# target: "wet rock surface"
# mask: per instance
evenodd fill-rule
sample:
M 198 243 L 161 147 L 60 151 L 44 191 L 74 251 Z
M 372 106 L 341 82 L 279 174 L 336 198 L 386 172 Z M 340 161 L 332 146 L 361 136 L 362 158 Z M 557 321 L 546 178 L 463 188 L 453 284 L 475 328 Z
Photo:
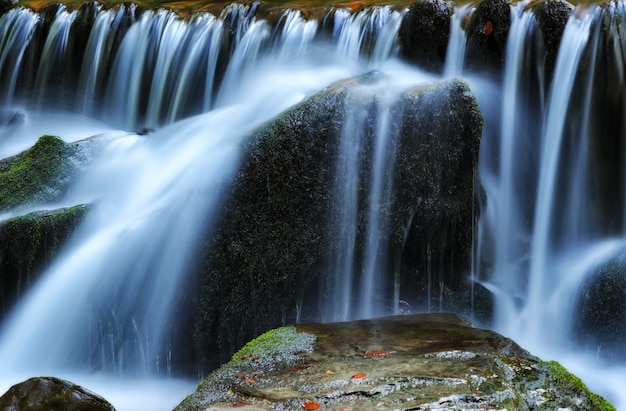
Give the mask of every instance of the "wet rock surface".
M 76 411 L 115 411 L 114 407 L 102 397 L 82 387 L 65 380 L 53 377 L 35 377 L 15 385 L 0 397 L 0 410 L 53 410 Z
M 522 349 L 514 342 L 494 332 L 471 327 L 467 321 L 453 314 L 424 314 L 392 317 L 343 323 L 298 325 L 275 330 L 250 343 L 227 364 L 199 384 L 198 390 L 179 405 L 176 410 L 268 409 L 274 410 L 323 409 L 346 410 L 395 409 L 410 410 L 477 410 L 481 409 L 550 410 L 565 408 L 572 410 L 614 409 L 600 397 L 587 391 L 582 383 L 555 362 L 543 362 Z

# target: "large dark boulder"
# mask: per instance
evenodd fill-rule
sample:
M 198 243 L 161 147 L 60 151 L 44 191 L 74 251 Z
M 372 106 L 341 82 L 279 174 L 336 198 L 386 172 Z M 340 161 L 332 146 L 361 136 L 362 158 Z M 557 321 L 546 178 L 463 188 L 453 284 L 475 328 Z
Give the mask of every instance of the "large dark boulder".
M 329 263 L 339 247 L 340 226 L 335 208 L 339 202 L 334 193 L 333 181 L 345 178 L 339 171 L 341 133 L 345 126 L 347 99 L 351 90 L 360 83 L 376 83 L 376 74 L 341 82 L 312 97 L 259 129 L 247 142 L 241 167 L 233 181 L 217 225 L 208 234 L 200 267 L 196 315 L 196 345 L 200 364 L 211 369 L 225 360 L 236 348 L 255 335 L 286 322 L 318 320 L 328 296 Z M 395 161 L 386 171 L 391 188 L 382 193 L 378 210 L 389 223 L 381 236 L 387 256 L 381 259 L 384 276 L 385 305 L 391 305 L 394 282 L 401 281 L 402 297 L 414 307 L 446 308 L 446 304 L 469 310 L 471 285 L 468 281 L 471 257 L 471 235 L 474 218 L 474 177 L 483 120 L 475 99 L 463 82 L 451 81 L 406 92 L 392 109 L 394 129 L 390 143 L 395 149 Z M 362 107 L 368 115 L 364 127 L 362 146 L 358 151 L 359 170 L 356 255 L 364 255 L 368 240 L 366 232 L 374 132 L 376 125 L 377 98 L 373 98 Z M 455 297 L 441 301 L 442 294 Z
M 407 60 L 425 69 L 436 72 L 441 72 L 444 66 L 450 31 L 450 21 L 453 11 L 452 6 L 448 2 L 441 0 L 421 0 L 412 4 L 403 19 L 399 30 L 398 37 L 400 49 L 400 55 Z
M 74 411 L 115 411 L 114 407 L 110 403 L 100 396 L 80 386 L 65 380 L 53 377 L 35 377 L 13 386 L 0 398 L 0 410 L 10 411 L 14 410 L 27 411 L 53 410 Z

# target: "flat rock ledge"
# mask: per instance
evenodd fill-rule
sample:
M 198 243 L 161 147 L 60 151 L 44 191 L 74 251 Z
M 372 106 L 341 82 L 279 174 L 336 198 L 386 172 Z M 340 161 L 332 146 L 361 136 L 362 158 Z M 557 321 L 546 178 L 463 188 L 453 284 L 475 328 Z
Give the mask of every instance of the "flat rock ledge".
M 249 343 L 233 356 L 232 360 L 213 373 L 198 385 L 197 391 L 185 399 L 175 410 L 311 410 L 319 409 L 342 410 L 507 410 L 615 410 L 602 397 L 590 392 L 581 381 L 555 362 L 544 362 L 519 347 L 515 342 L 492 331 L 474 328 L 464 318 L 451 314 L 421 314 L 330 324 L 310 324 L 279 328 L 266 333 Z

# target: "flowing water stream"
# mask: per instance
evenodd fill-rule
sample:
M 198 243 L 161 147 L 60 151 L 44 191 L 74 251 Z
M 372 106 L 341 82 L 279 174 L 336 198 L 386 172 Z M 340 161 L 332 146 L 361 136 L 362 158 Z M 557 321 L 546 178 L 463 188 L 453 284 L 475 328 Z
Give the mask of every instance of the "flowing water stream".
M 175 320 L 177 302 L 200 227 L 211 222 L 228 179 L 237 168 L 241 141 L 256 127 L 335 81 L 368 74 L 374 81 L 353 91 L 342 138 L 342 152 L 332 193 L 338 200 L 333 218 L 341 222 L 339 251 L 327 265 L 334 295 L 319 318 L 334 321 L 383 315 L 394 286 L 381 278 L 379 265 L 388 253 L 380 240 L 387 220 L 377 211 L 390 185 L 384 171 L 393 164 L 395 148 L 388 144 L 394 131 L 395 102 L 402 90 L 438 79 L 397 61 L 396 35 L 404 13 L 388 7 L 373 7 L 357 13 L 335 9 L 330 20 L 306 20 L 298 11 L 286 10 L 274 25 L 254 16 L 256 6 L 230 5 L 217 16 L 202 12 L 184 20 L 168 10 L 139 12 L 132 4 L 108 9 L 94 3 L 72 12 L 61 6 L 47 10 L 47 17 L 18 7 L 0 17 L 0 109 L 26 113 L 25 125 L 0 127 L 0 158 L 28 149 L 41 134 L 57 134 L 69 142 L 103 133 L 107 148 L 65 199 L 68 204 L 91 203 L 96 205 L 63 252 L 0 327 L 0 390 L 35 374 L 49 373 L 78 382 L 110 399 L 119 410 L 172 408 L 194 385 L 177 379 L 171 368 L 177 358 L 167 341 Z M 587 352 L 571 338 L 581 286 L 626 246 L 626 187 L 625 168 L 624 72 L 626 45 L 624 4 L 618 1 L 603 11 L 595 7 L 577 10 L 567 24 L 550 89 L 545 75 L 537 19 L 521 5 L 513 6 L 503 83 L 464 71 L 465 35 L 462 25 L 471 8 L 459 7 L 454 14 L 444 77 L 465 76 L 486 117 L 479 163 L 480 183 L 486 195 L 475 236 L 476 262 L 472 276 L 495 294 L 494 328 L 542 357 L 558 359 L 625 411 L 626 359 L 606 365 L 601 358 L 602 347 L 590 344 Z M 356 233 L 360 160 L 366 111 L 374 115 L 366 232 Z M 364 253 L 354 251 L 358 234 L 367 239 Z M 89 32 L 80 32 L 77 22 L 92 19 Z M 610 75 L 613 94 L 603 100 Z M 614 162 L 602 157 L 607 149 L 617 156 Z M 607 127 L 603 111 L 616 113 Z M 146 137 L 135 134 L 140 128 L 150 132 Z M 607 133 L 615 139 L 601 143 Z

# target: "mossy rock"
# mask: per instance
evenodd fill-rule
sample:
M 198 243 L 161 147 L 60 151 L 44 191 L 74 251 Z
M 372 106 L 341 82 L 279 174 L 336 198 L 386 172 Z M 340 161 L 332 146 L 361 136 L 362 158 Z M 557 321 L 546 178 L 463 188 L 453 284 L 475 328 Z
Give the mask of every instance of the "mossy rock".
M 515 342 L 492 331 L 472 327 L 464 318 L 451 314 L 422 314 L 380 318 L 340 323 L 308 324 L 276 329 L 265 334 L 250 343 L 230 361 L 199 384 L 197 390 L 176 407 L 176 411 L 225 410 L 237 407 L 259 410 L 332 409 L 459 409 L 488 410 L 498 409 L 551 411 L 556 409 L 613 411 L 613 407 L 601 397 L 589 391 L 582 382 L 557 363 L 541 361 L 520 347 Z
M 58 200 L 65 192 L 77 169 L 77 164 L 74 159 L 78 152 L 77 147 L 64 141 L 57 137 L 45 135 L 39 138 L 33 147 L 13 157 L 0 161 L 0 211 L 6 211 L 21 206 L 29 206 Z
M 231 183 L 222 214 L 202 245 L 204 255 L 200 261 L 195 334 L 200 369 L 211 369 L 226 361 L 234 351 L 253 336 L 287 322 L 297 322 L 299 309 L 304 318 L 317 322 L 320 309 L 328 297 L 328 265 L 339 246 L 339 225 L 334 209 L 337 203 L 332 185 L 337 177 L 342 132 L 346 116 L 346 102 L 349 91 L 358 84 L 372 85 L 380 80 L 375 73 L 335 84 L 259 128 L 244 144 L 245 154 L 238 172 Z M 414 278 L 415 271 L 421 272 L 426 259 L 407 257 L 432 247 L 436 260 L 446 262 L 432 271 L 452 290 L 459 292 L 467 283 L 464 278 L 469 271 L 474 198 L 473 185 L 483 120 L 476 101 L 465 83 L 455 80 L 410 91 L 401 96 L 393 110 L 398 131 L 390 144 L 397 148 L 395 165 L 387 170 L 389 181 L 393 181 L 381 198 L 381 211 L 389 221 L 388 232 L 382 234 L 392 257 L 385 260 L 386 286 L 392 283 L 396 269 L 403 277 L 403 284 L 423 284 L 424 278 Z M 371 164 L 376 118 L 368 117 L 365 122 L 362 148 L 359 152 L 359 199 L 369 198 Z M 365 250 L 368 204 L 361 200 L 358 205 L 358 235 L 355 254 Z M 368 113 L 376 111 L 377 100 L 373 98 L 364 108 Z M 424 201 L 415 209 L 417 197 Z M 414 289 L 406 287 L 407 298 Z
M 558 362 L 554 361 L 545 362 L 541 361 L 540 364 L 546 374 L 546 387 L 554 396 L 542 405 L 542 410 L 549 410 L 566 407 L 573 410 L 614 411 L 617 409 L 601 396 L 590 391 L 580 378 L 572 374 Z
M 38 274 L 54 260 L 61 248 L 66 242 L 87 213 L 86 206 L 76 206 L 52 211 L 40 211 L 13 218 L 0 222 L 0 319 L 4 315 L 36 279 Z

